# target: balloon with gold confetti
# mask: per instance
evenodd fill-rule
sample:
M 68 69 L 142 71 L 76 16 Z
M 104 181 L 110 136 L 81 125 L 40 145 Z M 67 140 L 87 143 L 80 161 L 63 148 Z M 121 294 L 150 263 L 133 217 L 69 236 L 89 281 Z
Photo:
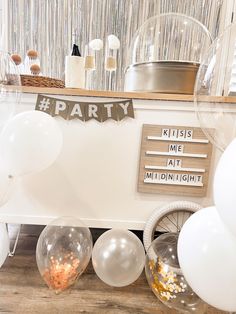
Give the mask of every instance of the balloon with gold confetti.
M 177 255 L 177 248 L 178 234 L 172 233 L 167 233 L 161 235 L 153 241 L 146 254 L 145 271 L 148 282 L 153 292 L 161 302 L 170 308 L 173 308 L 182 312 L 180 313 L 204 313 L 205 305 L 201 299 L 196 295 L 186 281 L 180 268 Z
M 80 220 L 73 217 L 62 217 L 55 220 L 44 229 L 39 237 L 36 249 L 36 259 L 39 271 L 46 284 L 57 293 L 61 292 L 73 285 L 77 279 L 85 270 L 89 262 L 92 251 L 92 237 L 90 231 Z

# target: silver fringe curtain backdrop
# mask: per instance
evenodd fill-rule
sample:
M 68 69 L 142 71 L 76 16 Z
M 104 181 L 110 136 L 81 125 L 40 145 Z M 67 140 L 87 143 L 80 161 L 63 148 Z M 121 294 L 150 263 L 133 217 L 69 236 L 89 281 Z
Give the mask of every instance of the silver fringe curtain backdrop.
M 214 38 L 217 35 L 223 0 L 124 0 L 11 0 L 7 0 L 8 13 L 8 52 L 16 52 L 24 56 L 28 49 L 36 49 L 39 53 L 41 64 L 43 74 L 50 77 L 63 78 L 64 74 L 64 56 L 70 53 L 73 40 L 75 37 L 83 55 L 85 52 L 85 47 L 91 39 L 100 38 L 105 42 L 108 35 L 111 34 L 117 35 L 121 42 L 121 48 L 118 54 L 118 67 L 115 75 L 116 79 L 112 83 L 112 90 L 123 90 L 123 85 L 124 71 L 127 64 L 128 49 L 135 31 L 149 18 L 161 13 L 172 12 L 179 12 L 193 17 L 197 19 L 207 26 Z M 104 69 L 105 49 L 97 53 L 97 69 L 91 76 L 91 88 L 96 89 L 106 89 L 109 75 Z

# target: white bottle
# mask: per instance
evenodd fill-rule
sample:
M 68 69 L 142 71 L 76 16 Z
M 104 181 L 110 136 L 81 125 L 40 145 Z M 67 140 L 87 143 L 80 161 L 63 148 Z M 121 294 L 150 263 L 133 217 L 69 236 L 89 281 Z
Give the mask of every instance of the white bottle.
M 65 63 L 65 87 L 68 88 L 85 88 L 85 58 L 80 56 L 79 50 L 76 50 L 79 48 L 75 45 L 74 44 L 72 55 L 70 56 L 66 56 Z M 76 49 L 74 48 L 77 47 Z
M 85 88 L 85 60 L 83 57 L 75 56 L 66 56 L 65 67 L 65 87 L 68 88 Z

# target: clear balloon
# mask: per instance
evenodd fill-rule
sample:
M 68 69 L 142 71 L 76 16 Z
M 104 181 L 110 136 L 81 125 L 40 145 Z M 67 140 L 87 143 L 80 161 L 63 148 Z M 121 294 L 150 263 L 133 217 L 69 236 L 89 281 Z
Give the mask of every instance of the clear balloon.
M 62 217 L 55 220 L 43 230 L 39 237 L 36 249 L 36 259 L 39 271 L 46 284 L 57 293 L 61 292 L 73 285 L 79 276 L 83 273 L 87 266 L 91 257 L 92 249 L 92 237 L 89 229 L 78 219 L 74 217 Z
M 234 139 L 230 145 L 226 149 L 222 155 L 218 163 L 215 174 L 213 187 L 214 195 L 214 199 L 217 211 L 220 215 L 222 220 L 236 237 L 236 209 L 235 211 L 236 197 L 235 189 L 236 183 L 236 165 L 235 161 L 236 151 L 236 139 Z
M 20 76 L 17 68 L 10 56 L 7 52 L 0 51 L 0 70 L 1 68 L 0 75 L 0 131 L 5 123 L 13 116 L 15 109 L 16 105 L 20 102 L 21 91 L 20 84 L 21 86 Z
M 111 229 L 100 236 L 96 242 L 92 254 L 92 261 L 94 269 L 99 278 L 110 286 L 119 287 L 127 286 L 137 280 L 141 274 L 144 266 L 145 258 L 145 254 L 143 245 L 136 235 L 129 231 L 116 229 Z
M 161 302 L 170 308 L 173 308 L 181 311 L 181 313 L 203 313 L 205 306 L 201 300 L 193 291 L 186 281 L 180 268 L 177 253 L 178 234 L 174 233 L 167 233 L 161 235 L 153 241 L 147 252 L 146 256 L 145 271 L 148 282 L 153 292 Z
M 3 265 L 9 253 L 10 249 L 10 241 L 7 229 L 5 223 L 0 223 L 0 244 L 1 248 L 0 253 L 0 268 Z
M 235 96 L 234 85 L 234 64 L 233 58 L 235 50 L 236 34 L 236 24 L 234 23 L 224 31 L 220 37 L 216 39 L 209 49 L 204 58 L 199 69 L 196 81 L 194 95 L 195 93 L 195 108 L 199 121 L 200 125 L 211 142 L 223 152 L 236 135 L 236 113 L 234 100 L 231 101 L 230 97 L 214 97 L 217 96 Z
M 11 176 L 18 176 L 41 171 L 50 166 L 57 158 L 62 148 L 63 140 L 61 131 L 56 121 L 52 117 L 45 113 L 38 111 L 27 111 L 16 115 L 11 119 L 10 119 L 4 127 L 0 137 L 0 151 L 1 161 L 5 168 Z
M 184 225 L 180 232 L 178 244 L 178 257 L 181 268 L 186 279 L 192 288 L 204 301 L 217 308 L 226 311 L 232 312 L 236 311 L 235 285 L 236 279 L 236 243 L 235 238 L 227 229 L 221 220 L 219 215 L 215 207 L 211 207 L 200 210 L 191 216 Z

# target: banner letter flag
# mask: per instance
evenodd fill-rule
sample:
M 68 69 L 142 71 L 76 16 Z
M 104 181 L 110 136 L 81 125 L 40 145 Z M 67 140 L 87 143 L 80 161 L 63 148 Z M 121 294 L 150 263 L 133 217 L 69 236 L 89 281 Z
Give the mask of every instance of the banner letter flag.
M 49 97 L 41 95 L 38 95 L 36 103 L 35 110 L 42 111 L 46 113 L 51 114 L 52 109 L 53 111 L 54 103 L 54 98 Z
M 86 120 L 85 119 L 85 105 L 84 103 L 80 103 L 70 102 L 69 105 L 68 115 L 67 119 L 70 120 L 74 119 L 78 119 L 82 121 Z
M 129 100 L 125 102 L 121 102 L 117 104 L 117 108 L 118 118 L 119 120 L 123 120 L 125 117 L 129 117 L 134 118 L 134 112 L 133 107 L 132 100 Z
M 105 102 L 88 102 L 72 101 L 63 99 L 59 99 L 42 95 L 38 95 L 35 110 L 42 111 L 49 114 L 54 117 L 55 116 L 59 116 L 66 120 L 78 119 L 85 122 L 94 119 L 99 122 L 103 122 L 109 119 L 117 121 L 123 120 L 127 117 L 134 118 L 134 113 L 133 104 L 132 100 L 125 100 Z

